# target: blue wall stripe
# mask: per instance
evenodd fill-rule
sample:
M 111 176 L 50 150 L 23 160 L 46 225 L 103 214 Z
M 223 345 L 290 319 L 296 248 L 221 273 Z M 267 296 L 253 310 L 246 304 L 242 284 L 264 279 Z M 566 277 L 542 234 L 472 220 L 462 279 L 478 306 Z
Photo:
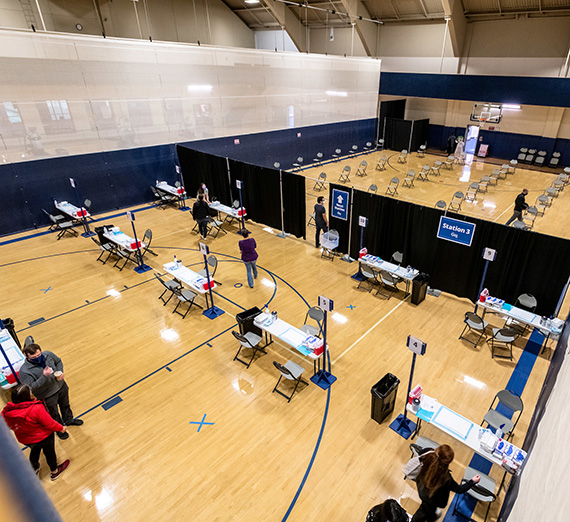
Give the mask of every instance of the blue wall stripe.
M 532 332 L 505 388 L 518 396 L 521 396 L 540 352 L 545 337 L 536 329 Z M 469 464 L 470 467 L 479 471 L 487 475 L 491 471 L 493 464 L 482 456 L 474 454 Z M 477 503 L 475 499 L 467 495 L 463 495 L 461 501 L 457 506 L 459 511 L 468 517 L 472 515 Z M 463 517 L 456 517 L 452 515 L 452 506 L 454 502 L 459 502 L 458 495 L 452 501 L 443 522 L 454 522 L 464 521 Z M 511 419 L 513 412 L 506 408 L 502 407 L 496 409 L 501 413 Z

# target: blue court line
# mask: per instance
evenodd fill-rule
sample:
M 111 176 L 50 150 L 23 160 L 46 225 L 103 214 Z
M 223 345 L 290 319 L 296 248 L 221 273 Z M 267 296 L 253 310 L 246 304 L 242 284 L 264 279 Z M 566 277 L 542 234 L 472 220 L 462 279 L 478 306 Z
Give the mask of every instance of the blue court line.
M 44 317 L 40 317 L 40 318 L 34 320 L 28 323 L 30 327 L 43 322 L 45 321 L 45 319 Z
M 530 374 L 539 355 L 544 341 L 544 337 L 539 331 L 535 329 L 530 336 L 505 388 L 515 394 L 521 396 L 528 381 Z M 489 474 L 493 465 L 490 461 L 475 453 L 472 458 L 468 466 L 485 474 Z M 472 515 L 477 504 L 476 499 L 467 495 L 462 495 L 462 501 L 457 506 L 459 511 L 469 517 Z M 452 515 L 453 509 L 451 509 L 453 502 L 458 503 L 460 495 L 456 495 L 449 506 L 448 512 L 442 522 L 449 522 L 464 521 L 463 517 L 456 517 Z M 513 411 L 500 404 L 497 408 L 498 412 L 510 418 L 512 417 Z
M 116 405 L 121 402 L 122 402 L 122 398 L 119 396 L 117 396 L 112 399 L 103 404 L 102 403 L 102 408 L 106 411 L 110 409 L 112 407 Z
M 331 390 L 331 386 L 327 390 L 327 397 L 325 409 L 320 431 L 317 440 L 313 453 L 306 471 L 294 497 L 285 514 L 282 520 L 282 522 L 286 521 L 291 513 L 300 495 L 308 477 L 313 465 L 319 448 L 321 443 L 327 419 L 330 402 Z

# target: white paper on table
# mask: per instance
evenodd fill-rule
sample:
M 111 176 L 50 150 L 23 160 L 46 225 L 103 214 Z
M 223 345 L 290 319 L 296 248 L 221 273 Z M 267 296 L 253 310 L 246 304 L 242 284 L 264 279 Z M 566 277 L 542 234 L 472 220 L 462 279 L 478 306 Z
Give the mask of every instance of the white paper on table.
M 291 328 L 290 328 L 280 335 L 279 336 L 280 338 L 295 347 L 300 346 L 306 338 L 306 334 L 298 332 Z
M 442 406 L 438 412 L 434 416 L 431 423 L 439 426 L 444 429 L 452 432 L 461 438 L 466 439 L 474 424 L 460 415 L 447 408 Z
M 425 410 L 429 412 L 435 412 L 436 410 L 439 406 L 437 399 L 431 397 L 423 396 L 421 400 L 421 409 Z

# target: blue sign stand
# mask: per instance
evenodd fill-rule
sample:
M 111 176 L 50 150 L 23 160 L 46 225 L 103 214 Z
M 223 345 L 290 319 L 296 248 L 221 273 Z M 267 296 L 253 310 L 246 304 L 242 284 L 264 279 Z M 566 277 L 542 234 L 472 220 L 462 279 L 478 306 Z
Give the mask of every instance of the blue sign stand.
M 206 273 L 206 276 L 208 283 L 211 307 L 203 311 L 203 315 L 207 317 L 212 320 L 224 314 L 226 312 L 219 308 L 214 305 L 212 289 L 210 283 L 214 281 L 210 279 L 207 257 L 209 250 L 208 246 L 200 242 L 200 251 L 203 253 Z
M 412 420 L 407 418 L 407 409 L 406 407 L 410 393 L 412 384 L 415 365 L 417 355 L 425 355 L 426 344 L 411 336 L 408 336 L 407 345 L 409 349 L 413 352 L 413 356 L 408 388 L 405 401 L 404 413 L 399 415 L 390 425 L 391 429 L 407 440 L 415 430 L 417 425 Z
M 185 193 L 184 184 L 181 172 L 180 166 L 176 165 L 175 169 L 179 179 L 181 189 L 182 189 L 181 197 L 182 197 L 181 205 L 179 208 L 180 211 L 188 211 L 189 209 L 185 202 Z
M 243 210 L 242 193 L 242 186 L 243 182 L 239 180 L 236 180 L 236 186 L 238 189 L 240 205 L 240 209 L 242 213 L 241 220 L 242 223 L 242 227 L 238 232 L 240 235 L 244 229 L 245 231 L 245 223 Z
M 364 249 L 363 248 L 363 239 L 364 229 L 366 228 L 368 220 L 364 217 L 363 216 L 359 216 L 359 224 L 361 228 L 360 241 L 360 250 Z M 361 270 L 361 265 L 359 261 L 359 268 L 357 273 L 350 277 L 352 278 L 359 281 L 363 281 L 366 279 Z
M 489 264 L 490 261 L 494 261 L 496 256 L 496 251 L 488 248 L 485 248 L 483 252 L 483 257 L 485 260 L 485 264 L 481 282 L 474 310 L 474 313 L 477 313 L 478 308 L 479 298 L 484 287 L 484 284 Z
M 87 219 L 83 214 L 82 219 L 84 230 L 82 237 L 90 237 L 95 235 L 95 232 L 91 231 L 88 224 Z M 81 199 L 77 188 L 75 179 L 69 177 L 71 186 L 74 188 L 75 192 L 79 205 L 79 209 L 83 210 L 83 204 L 81 203 Z
M 337 379 L 334 375 L 331 374 L 331 368 L 330 353 L 328 353 L 327 342 L 327 312 L 333 310 L 334 301 L 319 295 L 319 306 L 324 310 L 323 327 L 323 368 L 310 378 L 313 383 L 325 390 L 329 388 Z M 327 352 L 328 354 L 328 371 L 326 370 L 327 366 Z
M 131 222 L 135 243 L 137 247 L 138 258 L 139 262 L 138 266 L 134 268 L 134 271 L 140 274 L 145 272 L 151 270 L 151 267 L 145 264 L 144 263 L 142 254 L 140 250 L 139 243 L 134 225 L 135 215 L 130 211 L 126 213 L 128 217 Z

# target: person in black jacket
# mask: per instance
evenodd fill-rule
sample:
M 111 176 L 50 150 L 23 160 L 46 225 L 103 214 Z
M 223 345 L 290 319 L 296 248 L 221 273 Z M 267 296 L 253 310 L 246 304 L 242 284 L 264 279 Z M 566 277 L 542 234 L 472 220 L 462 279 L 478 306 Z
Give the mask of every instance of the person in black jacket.
M 528 189 L 524 188 L 522 192 L 517 196 L 515 200 L 515 204 L 513 214 L 505 224 L 508 226 L 512 222 L 516 219 L 523 222 L 522 212 L 527 209 L 529 205 L 525 202 L 525 197 L 528 193 Z
M 198 224 L 200 234 L 204 240 L 206 239 L 207 233 L 207 225 L 209 218 L 209 207 L 204 198 L 204 193 L 199 193 L 197 201 L 193 204 L 192 214 L 194 219 Z
M 410 522 L 407 513 L 395 499 L 389 499 L 381 504 L 374 506 L 367 514 L 366 522 Z
M 412 522 L 432 522 L 439 518 L 441 509 L 447 507 L 450 492 L 463 493 L 470 489 L 479 482 L 481 476 L 477 475 L 472 479 L 460 485 L 452 478 L 449 466 L 454 458 L 454 451 L 449 445 L 441 445 L 432 451 L 428 449 L 420 456 L 422 468 L 416 481 L 419 495 L 422 503 L 412 518 Z

